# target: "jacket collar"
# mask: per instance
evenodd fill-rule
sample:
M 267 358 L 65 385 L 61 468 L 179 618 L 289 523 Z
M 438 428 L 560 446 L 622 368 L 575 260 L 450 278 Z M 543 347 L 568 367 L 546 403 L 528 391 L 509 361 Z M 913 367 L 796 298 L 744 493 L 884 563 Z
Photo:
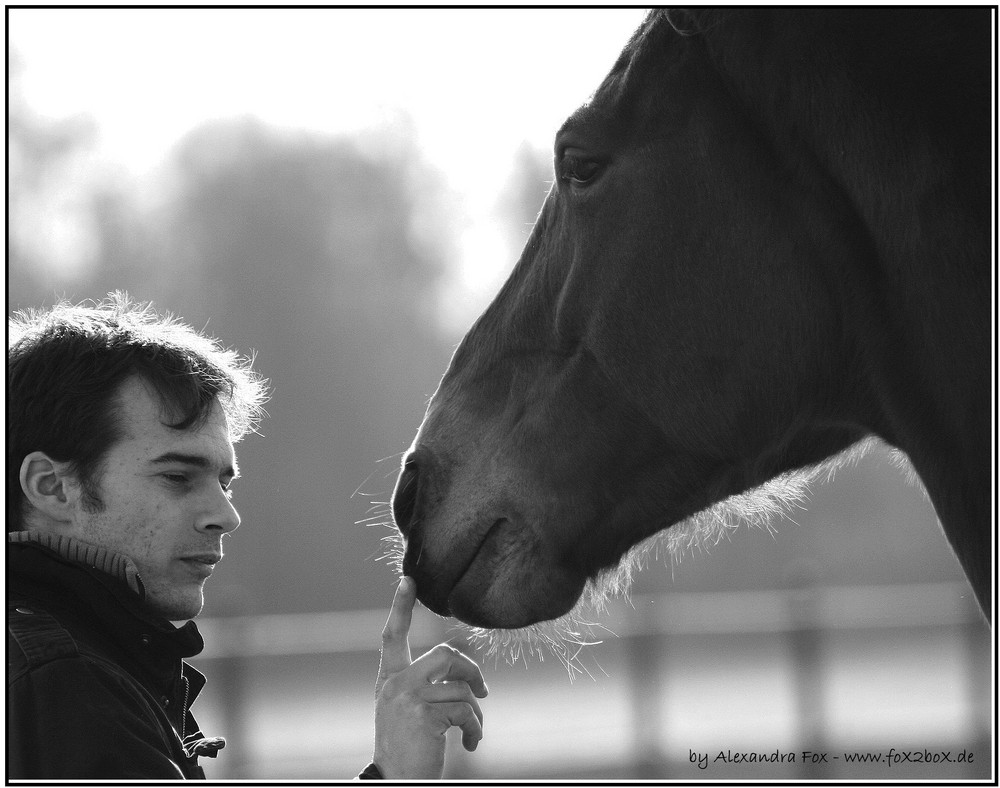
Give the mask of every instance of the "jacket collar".
M 89 619 L 96 617 L 95 623 L 129 650 L 136 649 L 171 661 L 196 655 L 202 651 L 204 643 L 193 620 L 178 628 L 145 605 L 145 591 L 135 564 L 126 556 L 68 537 L 20 531 L 8 534 L 8 572 L 15 585 L 27 585 L 38 595 Z M 12 591 L 8 582 L 8 597 Z
M 119 579 L 126 583 L 131 590 L 144 600 L 145 592 L 138 570 L 133 561 L 128 557 L 105 548 L 99 547 L 68 536 L 30 531 L 17 531 L 8 533 L 8 543 L 31 543 L 38 544 L 54 552 L 61 557 L 69 561 L 86 565 Z

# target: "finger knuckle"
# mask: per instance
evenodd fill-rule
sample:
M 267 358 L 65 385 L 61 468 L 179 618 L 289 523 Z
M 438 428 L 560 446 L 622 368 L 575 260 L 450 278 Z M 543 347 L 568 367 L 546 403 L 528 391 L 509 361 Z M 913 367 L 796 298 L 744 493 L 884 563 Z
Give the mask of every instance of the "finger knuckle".
M 396 634 L 393 627 L 387 623 L 382 631 L 381 635 L 381 639 L 383 643 L 385 643 L 394 639 Z
M 467 703 L 462 703 L 462 713 L 466 721 L 478 723 L 479 719 L 475 712 L 475 711 L 471 704 Z
M 434 649 L 450 658 L 457 656 L 461 656 L 461 652 L 453 646 L 447 643 L 440 643 Z

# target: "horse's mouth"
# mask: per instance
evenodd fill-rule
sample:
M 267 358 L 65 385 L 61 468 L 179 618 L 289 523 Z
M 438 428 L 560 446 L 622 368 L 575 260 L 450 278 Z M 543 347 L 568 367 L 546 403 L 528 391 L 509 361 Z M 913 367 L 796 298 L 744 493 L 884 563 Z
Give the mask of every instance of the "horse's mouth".
M 459 575 L 448 594 L 448 603 L 453 615 L 463 622 L 477 626 L 485 626 L 480 621 L 474 620 L 480 618 L 477 608 L 480 601 L 489 587 L 489 581 L 484 588 L 484 574 L 488 581 L 495 577 L 490 565 L 493 561 L 503 529 L 510 521 L 506 518 L 499 518 L 490 527 L 473 552 L 469 561 Z
M 414 543 L 407 546 L 403 564 L 403 573 L 412 577 L 416 580 L 418 598 L 423 605 L 437 615 L 444 617 L 457 617 L 465 621 L 462 612 L 468 608 L 468 602 L 463 598 L 470 592 L 475 594 L 475 587 L 481 583 L 480 572 L 472 569 L 479 561 L 485 547 L 500 527 L 507 522 L 507 518 L 498 518 L 486 531 L 483 537 L 468 554 L 468 561 L 456 572 L 442 571 L 442 566 L 429 564 L 424 550 L 421 545 Z M 449 563 L 457 557 L 455 551 L 443 555 L 442 562 Z
M 454 582 L 441 582 L 441 575 L 421 572 L 416 576 L 419 599 L 433 612 L 444 617 L 451 616 L 472 627 L 514 629 L 526 627 L 544 620 L 556 618 L 571 609 L 579 597 L 586 578 L 553 562 L 552 557 L 537 542 L 530 528 L 510 518 L 503 517 L 494 520 L 461 569 L 453 575 Z

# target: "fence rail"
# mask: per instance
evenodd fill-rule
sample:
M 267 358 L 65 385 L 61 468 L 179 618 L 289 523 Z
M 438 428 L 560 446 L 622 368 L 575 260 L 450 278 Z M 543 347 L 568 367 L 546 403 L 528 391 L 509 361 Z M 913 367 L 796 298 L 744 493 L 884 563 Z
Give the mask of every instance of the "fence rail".
M 830 630 L 937 626 L 976 622 L 980 615 L 968 586 L 962 582 L 933 582 L 927 583 L 868 586 L 814 586 L 801 589 L 692 592 L 635 595 L 630 601 L 615 599 L 600 616 L 611 635 L 625 638 L 661 634 L 682 634 L 787 632 L 802 628 Z M 312 613 L 257 615 L 198 619 L 207 645 L 200 659 L 359 652 L 377 649 L 388 609 L 377 609 Z M 432 644 L 448 634 L 448 622 L 413 619 L 410 641 L 416 646 Z M 628 615 L 630 608 L 647 611 L 640 621 Z

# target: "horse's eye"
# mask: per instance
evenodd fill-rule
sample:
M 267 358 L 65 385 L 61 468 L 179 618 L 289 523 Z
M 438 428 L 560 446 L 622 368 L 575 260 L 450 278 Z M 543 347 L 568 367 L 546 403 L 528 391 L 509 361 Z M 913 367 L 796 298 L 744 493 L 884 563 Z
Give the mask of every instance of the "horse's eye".
M 567 150 L 562 155 L 560 162 L 559 174 L 562 179 L 577 184 L 585 184 L 592 180 L 600 170 L 599 162 L 587 158 L 573 151 Z

